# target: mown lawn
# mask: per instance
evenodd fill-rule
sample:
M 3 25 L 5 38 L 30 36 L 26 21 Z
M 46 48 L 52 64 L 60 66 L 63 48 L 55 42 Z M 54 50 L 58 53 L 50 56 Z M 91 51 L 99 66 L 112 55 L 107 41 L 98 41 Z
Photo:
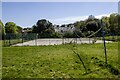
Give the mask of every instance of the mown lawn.
M 68 45 L 70 44 L 64 45 L 46 46 L 40 46 L 34 47 L 36 46 L 30 47 L 29 46 L 23 47 L 3 47 L 2 62 L 2 74 L 3 78 L 45 78 L 117 78 L 119 74 L 120 68 L 119 66 L 118 68 L 118 44 L 117 42 L 115 43 L 107 43 L 107 50 L 108 60 L 108 64 L 107 66 L 104 62 L 104 57 L 103 44 L 90 44 L 72 45 Z M 76 51 L 79 55 L 83 61 L 85 65 L 87 72 L 87 74 L 80 60 L 76 54 L 72 51 L 72 49 Z

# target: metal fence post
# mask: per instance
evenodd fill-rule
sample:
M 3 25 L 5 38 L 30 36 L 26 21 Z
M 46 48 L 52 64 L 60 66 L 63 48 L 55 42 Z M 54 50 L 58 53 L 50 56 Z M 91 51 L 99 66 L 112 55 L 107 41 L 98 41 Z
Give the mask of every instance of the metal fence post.
M 37 45 L 38 34 L 36 34 L 36 41 L 35 39 L 36 43 L 36 47 Z
M 23 31 L 22 33 L 22 47 L 23 45 Z
M 90 37 L 89 39 L 89 45 L 90 43 Z
M 9 34 L 9 46 L 11 46 L 11 43 L 10 38 L 11 38 Z
M 102 21 L 102 18 L 101 20 L 102 32 L 103 40 L 104 44 L 104 48 L 105 58 L 105 62 L 107 65 L 107 56 L 106 49 L 106 45 L 104 35 L 104 29 Z
M 62 36 L 62 44 L 64 44 L 64 38 Z
M 76 39 L 76 44 L 77 42 L 77 37 Z
M 5 46 L 5 35 L 3 36 L 4 38 L 3 42 L 4 40 L 4 48 Z

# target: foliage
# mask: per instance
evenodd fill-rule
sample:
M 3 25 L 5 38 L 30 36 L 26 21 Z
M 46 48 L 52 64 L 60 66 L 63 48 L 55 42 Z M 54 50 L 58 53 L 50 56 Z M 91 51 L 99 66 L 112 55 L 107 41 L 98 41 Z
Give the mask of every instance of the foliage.
M 22 27 L 21 26 L 17 26 L 17 31 L 18 33 L 22 33 Z
M 93 21 L 88 21 L 86 24 L 87 31 L 94 31 L 94 32 L 98 30 L 100 28 L 99 23 L 98 21 L 92 20 Z
M 73 32 L 65 32 L 63 36 L 63 37 L 67 38 L 71 38 L 74 37 L 73 34 Z
M 112 35 L 115 35 L 120 34 L 120 32 L 118 31 L 120 31 L 118 27 L 120 26 L 119 22 L 120 16 L 120 15 L 116 13 L 112 13 L 114 14 L 111 14 L 109 19 L 110 27 L 110 31 Z
M 94 16 L 90 15 L 89 18 L 83 21 L 78 21 L 74 23 L 74 25 L 76 28 L 78 30 L 83 33 L 84 36 L 88 36 L 86 35 L 89 34 L 89 31 L 93 31 L 94 32 L 98 30 L 98 28 L 99 30 L 101 26 L 101 22 L 100 22 L 102 18 L 103 24 L 103 26 L 105 31 L 105 35 L 114 35 L 112 36 L 116 35 L 120 35 L 120 23 L 119 25 L 120 21 L 119 23 L 120 19 L 120 15 L 116 13 L 114 13 L 112 14 L 108 17 L 107 16 L 103 16 L 101 19 L 96 19 Z M 101 31 L 100 31 L 95 35 L 97 36 L 101 36 Z
M 0 33 L 5 34 L 5 29 L 4 25 L 0 19 Z
M 42 20 L 38 20 L 36 24 L 36 25 L 33 26 L 33 31 L 32 29 L 33 33 L 38 33 L 39 35 L 39 37 L 51 37 L 55 31 L 54 30 L 52 23 L 44 19 L 40 19 Z
M 18 32 L 17 31 L 18 29 L 15 23 L 13 22 L 7 22 L 5 25 L 5 29 L 6 33 L 10 33 L 17 34 Z
M 5 33 L 6 35 L 5 30 L 5 29 L 4 25 L 0 19 L 0 36 L 1 38 L 1 35 L 3 40 Z
M 102 16 L 102 19 L 104 27 L 105 33 L 108 34 L 110 33 L 110 28 L 109 17 L 104 16 L 103 18 Z
M 105 35 L 111 36 L 112 34 L 112 36 L 116 35 L 120 35 L 120 15 L 117 13 L 112 13 L 109 17 L 105 16 L 104 15 L 101 19 L 99 19 L 96 18 L 92 15 L 89 16 L 88 19 L 79 21 L 77 21 L 74 23 L 72 23 L 73 26 L 74 24 L 75 29 L 76 27 L 75 31 L 71 32 L 67 31 L 69 32 L 64 32 L 64 30 L 61 30 L 61 33 L 59 33 L 55 32 L 54 28 L 52 23 L 45 19 L 38 20 L 36 24 L 31 27 L 33 28 L 24 28 L 24 31 L 25 29 L 27 33 L 36 33 L 40 34 L 38 36 L 39 38 L 43 38 L 47 37 L 45 38 L 55 37 L 59 37 L 63 36 L 61 34 L 62 32 L 64 37 L 74 37 L 78 36 L 74 33 L 76 32 L 79 36 L 84 37 L 90 34 L 96 32 L 99 28 L 100 30 L 101 25 L 101 21 L 102 18 L 103 23 L 103 26 L 105 31 Z M 21 33 L 22 29 L 22 27 L 18 26 L 13 22 L 8 22 L 5 24 L 5 28 L 4 30 L 4 26 L 2 22 L 0 20 L 0 26 L 1 24 L 0 28 L 2 26 L 3 29 L 2 29 L 3 34 L 8 33 L 12 33 L 14 34 Z M 64 24 L 59 27 L 70 27 L 71 23 L 69 24 Z M 93 35 L 96 36 L 102 36 L 101 29 L 97 34 Z
M 53 33 L 52 37 L 55 38 L 61 38 L 62 36 L 63 35 L 57 32 L 56 32 L 54 33 Z
M 76 31 L 80 33 L 81 33 L 81 37 L 85 36 L 83 37 L 87 36 L 93 32 L 97 31 L 101 26 L 100 24 L 100 20 L 95 18 L 95 17 L 92 16 L 87 19 L 83 21 L 78 21 L 74 23 L 74 27 L 75 26 L 77 30 Z M 97 35 L 100 33 L 96 34 Z

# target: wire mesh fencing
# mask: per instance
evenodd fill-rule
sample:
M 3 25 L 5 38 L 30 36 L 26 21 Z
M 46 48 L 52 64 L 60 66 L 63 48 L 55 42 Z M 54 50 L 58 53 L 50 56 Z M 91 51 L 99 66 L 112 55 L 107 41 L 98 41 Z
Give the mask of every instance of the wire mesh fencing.
M 2 43 L 3 46 L 11 46 L 19 43 L 23 43 L 27 41 L 34 40 L 36 38 L 36 34 L 30 33 L 23 34 L 23 33 L 16 34 L 8 33 L 10 34 L 6 34 L 3 38 Z
M 73 38 L 75 37 L 71 38 L 62 37 L 60 38 L 42 38 L 36 33 L 27 33 L 13 34 L 9 33 L 11 34 L 6 34 L 4 37 L 2 41 L 2 45 L 5 46 L 32 46 L 47 45 L 54 45 L 67 44 L 72 43 L 76 44 L 89 43 L 93 43 L 91 42 L 95 39 L 91 38 Z
M 102 42 L 102 37 L 93 37 L 89 38 L 85 37 L 74 37 L 70 38 L 64 37 L 63 36 L 59 38 L 44 38 L 40 37 L 37 33 L 25 33 L 13 34 L 9 33 L 11 34 L 6 34 L 3 38 L 2 42 L 2 46 L 33 46 L 48 45 L 53 45 L 68 44 L 72 44 L 70 43 L 75 44 L 83 44 L 88 43 L 86 44 L 97 43 L 102 43 L 103 41 Z M 110 40 L 116 40 L 117 38 L 117 36 L 108 36 L 104 38 L 110 42 Z

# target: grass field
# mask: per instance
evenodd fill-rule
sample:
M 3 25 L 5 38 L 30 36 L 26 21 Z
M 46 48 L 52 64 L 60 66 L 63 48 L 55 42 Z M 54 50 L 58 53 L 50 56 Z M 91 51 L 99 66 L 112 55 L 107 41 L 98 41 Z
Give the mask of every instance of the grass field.
M 37 46 L 29 47 L 31 46 L 21 47 L 3 47 L 2 64 L 2 74 L 3 78 L 9 77 L 10 78 L 117 78 L 119 74 L 120 68 L 119 66 L 118 68 L 118 43 L 116 42 L 114 43 L 107 43 L 107 50 L 108 60 L 108 64 L 107 66 L 104 62 L 104 57 L 103 44 L 90 44 L 72 45 L 68 45 L 70 44 L 64 45 L 45 46 Z M 79 55 L 82 59 L 85 65 L 87 72 L 87 74 L 79 58 L 78 57 L 71 49 L 74 49 Z

